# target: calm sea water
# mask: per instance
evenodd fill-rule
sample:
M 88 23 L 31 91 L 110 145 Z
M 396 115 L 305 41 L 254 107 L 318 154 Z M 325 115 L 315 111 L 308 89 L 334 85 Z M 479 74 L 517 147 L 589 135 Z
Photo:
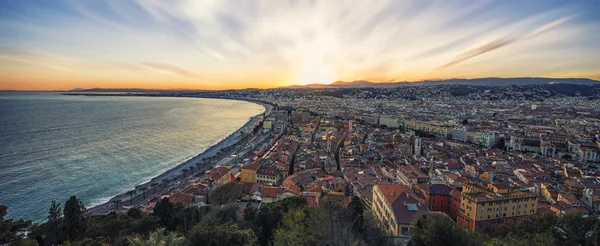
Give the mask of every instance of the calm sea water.
M 264 106 L 240 101 L 209 99 L 175 98 L 66 96 L 52 93 L 0 93 L 0 204 L 8 206 L 8 218 L 23 218 L 37 221 L 45 219 L 51 201 L 55 200 L 63 204 L 72 195 L 77 195 L 88 207 L 102 202 L 117 194 L 145 182 L 205 150 L 238 129 L 248 121 L 250 117 L 263 112 Z

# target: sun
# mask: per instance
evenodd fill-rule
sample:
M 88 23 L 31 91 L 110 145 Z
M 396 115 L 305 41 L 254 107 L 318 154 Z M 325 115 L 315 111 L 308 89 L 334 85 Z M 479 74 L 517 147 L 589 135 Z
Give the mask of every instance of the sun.
M 336 79 L 336 75 L 334 69 L 328 64 L 318 59 L 306 59 L 301 62 L 298 68 L 297 77 L 296 83 L 301 85 L 314 84 L 328 84 L 334 82 Z

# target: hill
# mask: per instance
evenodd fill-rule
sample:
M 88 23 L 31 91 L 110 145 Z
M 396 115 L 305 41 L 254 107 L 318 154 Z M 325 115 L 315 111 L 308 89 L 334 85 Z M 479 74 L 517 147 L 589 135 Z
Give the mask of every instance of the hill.
M 428 80 L 416 82 L 401 81 L 395 82 L 374 82 L 363 80 L 352 81 L 348 82 L 342 81 L 337 81 L 328 85 L 318 84 L 314 84 L 302 86 L 290 86 L 294 88 L 298 87 L 319 88 L 342 88 L 365 87 L 387 87 L 410 86 L 435 85 L 470 85 L 493 86 L 529 85 L 556 84 L 572 84 L 583 85 L 600 84 L 600 81 L 584 78 L 542 78 L 532 77 L 510 78 L 504 78 L 491 77 L 487 78 L 463 79 Z

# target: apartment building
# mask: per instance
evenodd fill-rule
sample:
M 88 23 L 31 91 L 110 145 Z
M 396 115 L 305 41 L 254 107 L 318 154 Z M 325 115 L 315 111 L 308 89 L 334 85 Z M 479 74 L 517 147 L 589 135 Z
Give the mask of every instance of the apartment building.
M 485 187 L 475 184 L 467 184 L 463 186 L 463 190 L 461 194 L 461 200 L 460 213 L 457 219 L 458 225 L 462 227 L 485 233 L 490 232 L 502 225 L 513 225 L 523 220 L 528 216 L 535 214 L 537 211 L 538 197 L 525 189 L 515 188 L 508 183 L 497 183 L 495 184 L 489 184 Z
M 373 201 L 372 208 L 377 218 L 382 222 L 384 231 L 396 236 L 408 236 L 409 234 L 411 222 L 416 214 L 420 212 L 425 212 L 429 211 L 426 205 L 420 202 L 412 196 L 409 187 L 395 184 L 378 184 L 373 187 Z

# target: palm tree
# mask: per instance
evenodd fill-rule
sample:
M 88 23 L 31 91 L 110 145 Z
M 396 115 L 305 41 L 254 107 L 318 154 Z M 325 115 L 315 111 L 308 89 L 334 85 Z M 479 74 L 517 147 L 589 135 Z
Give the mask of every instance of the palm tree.
M 130 236 L 127 238 L 130 244 L 136 246 L 181 246 L 184 242 L 184 238 L 178 234 L 167 231 L 163 228 L 158 228 L 155 232 L 151 232 L 147 240 L 143 237 L 139 235 L 135 236 Z
M 138 189 L 141 190 L 143 193 L 143 199 L 145 200 L 146 199 L 145 194 L 145 192 L 149 189 L 146 187 L 142 187 Z
M 119 205 L 122 201 L 119 199 L 115 199 L 117 200 L 113 200 L 112 202 L 115 206 L 115 211 L 118 210 L 119 206 Z
M 192 166 L 191 166 L 187 169 L 189 169 L 190 175 L 193 175 L 194 171 L 194 167 Z
M 152 183 L 151 186 L 154 190 L 154 194 L 156 194 L 157 190 L 158 183 L 154 182 L 156 183 Z
M 136 194 L 136 190 L 135 189 L 127 191 L 127 193 L 126 194 L 130 196 L 130 206 L 133 206 L 133 195 Z
M 182 172 L 184 174 L 184 178 L 186 178 L 187 177 L 188 169 L 183 169 Z
M 166 178 L 162 180 L 161 183 L 164 184 L 164 188 L 167 188 L 168 182 L 169 182 L 168 179 L 167 180 Z
M 196 168 L 198 171 L 199 173 L 200 169 L 201 163 L 199 162 L 195 164 Z

